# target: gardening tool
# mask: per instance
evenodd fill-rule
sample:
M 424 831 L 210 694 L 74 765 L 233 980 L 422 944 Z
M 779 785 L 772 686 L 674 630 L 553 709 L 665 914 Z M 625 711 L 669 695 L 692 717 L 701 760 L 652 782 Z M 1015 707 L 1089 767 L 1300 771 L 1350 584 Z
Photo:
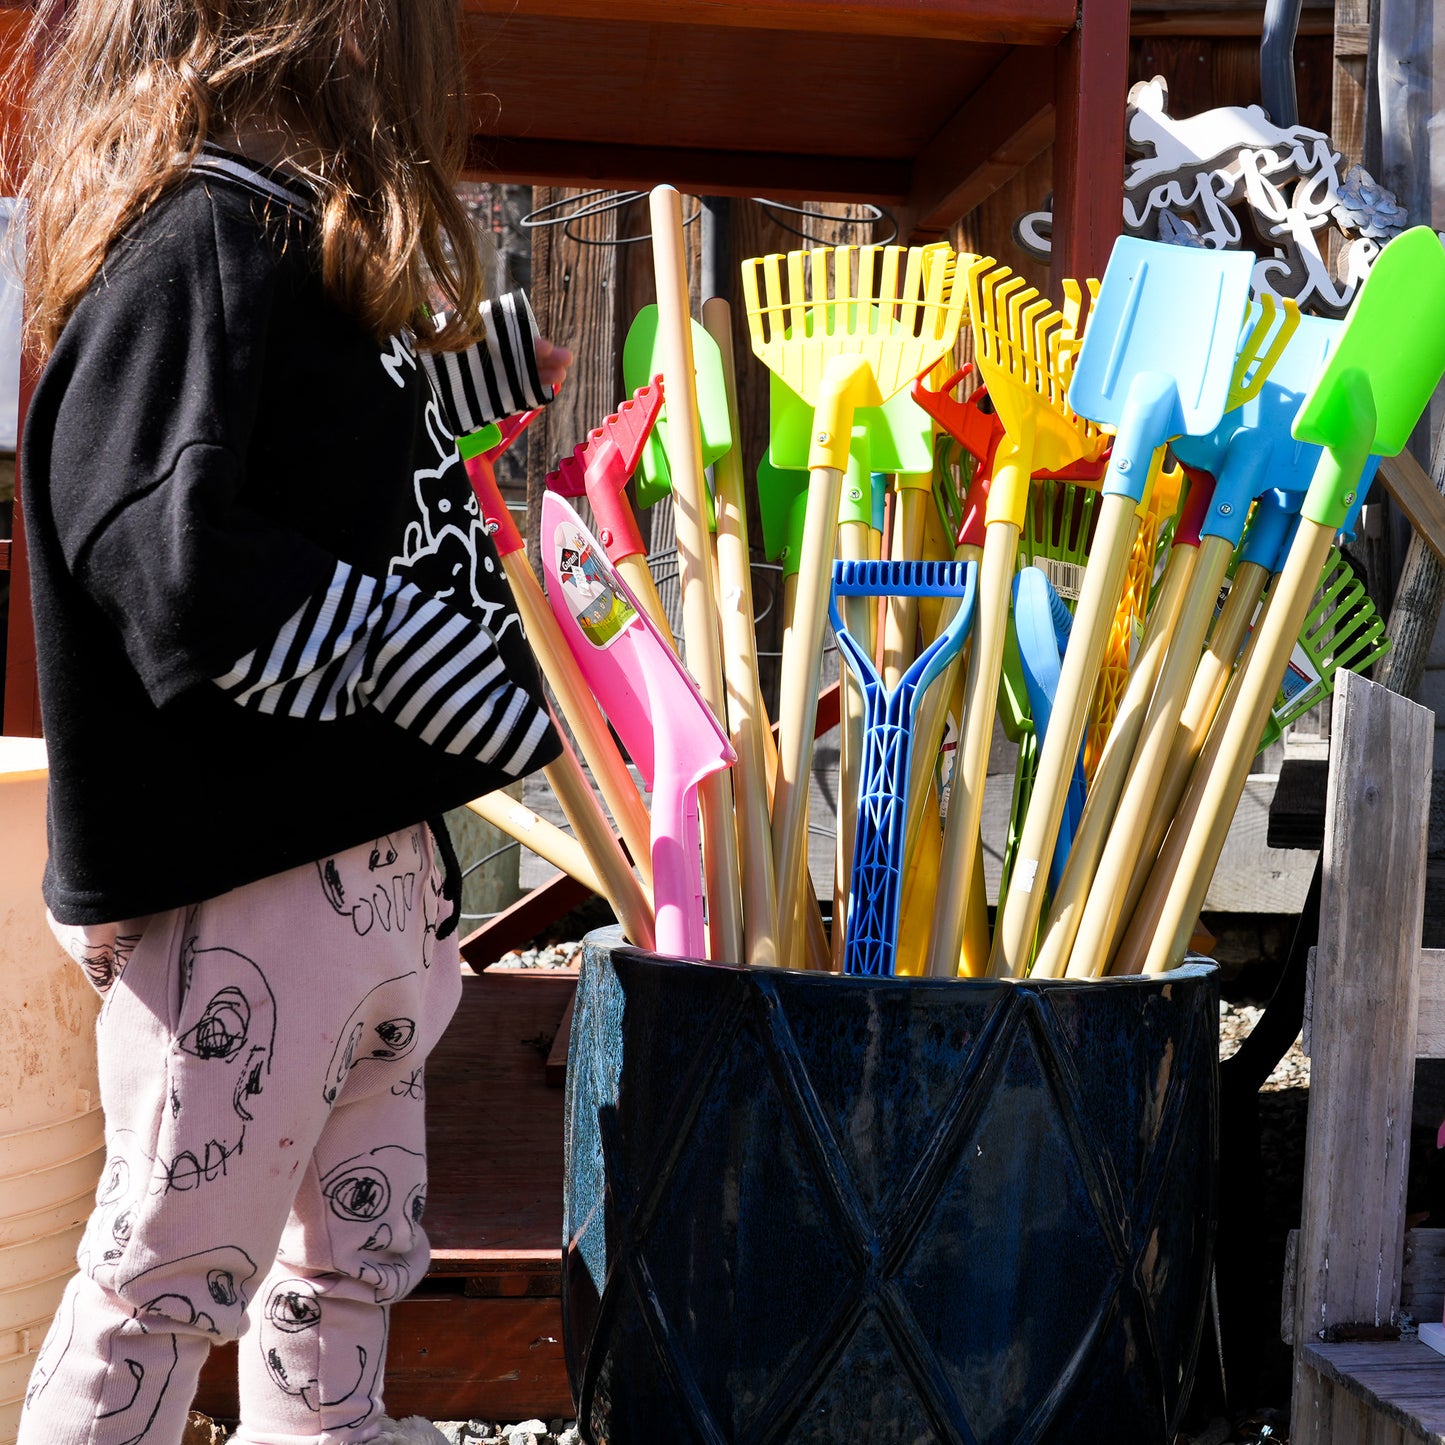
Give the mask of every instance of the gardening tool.
M 675 649 L 670 627 L 646 559 L 646 548 L 625 490 L 649 441 L 663 404 L 663 389 L 660 375 L 641 387 L 580 444 L 546 478 L 546 487 L 567 499 L 587 495 L 607 556 L 643 604 L 652 622 Z
M 1027 971 L 1045 891 L 1034 886 L 1040 860 L 1049 856 L 1058 830 L 1068 782 L 1129 561 L 1136 516 L 1162 447 L 1172 436 L 1210 432 L 1224 415 L 1234 377 L 1238 339 L 1248 305 L 1252 254 L 1192 250 L 1122 237 L 1115 244 L 1070 381 L 1069 402 L 1081 416 L 1117 427 L 1092 547 L 1056 705 L 1055 723 L 1043 747 L 1014 871 L 999 911 L 990 970 L 1016 976 Z
M 970 647 L 962 737 L 955 754 L 929 966 L 933 977 L 957 974 L 968 890 L 974 877 L 988 755 L 992 737 L 1010 594 L 1019 534 L 1023 526 L 1033 471 L 1039 468 L 1056 468 L 1103 450 L 1107 439 L 1075 414 L 1065 395 L 1075 347 L 1083 293 L 1070 282 L 1065 312 L 1059 312 L 1007 268 L 983 257 L 969 265 L 967 276 L 977 366 L 1007 436 L 996 452 L 988 499 L 979 585 L 979 616 Z
M 1256 304 L 1236 365 L 1230 400 L 1237 403 L 1209 436 L 1182 436 L 1173 444 L 1190 477 L 1190 494 L 1174 540 L 1171 563 L 1182 544 L 1192 549 L 1195 558 L 1188 587 L 1163 639 L 1165 649 L 1146 690 L 1147 713 L 1139 713 L 1125 752 L 1115 752 L 1107 789 L 1095 779 L 1093 827 L 1062 892 L 1054 901 L 1038 963 L 1052 976 L 1061 968 L 1076 978 L 1094 976 L 1110 950 L 1155 799 L 1164 777 L 1175 733 L 1233 552 L 1239 543 L 1253 499 L 1268 488 L 1271 472 L 1284 480 L 1299 448 L 1287 431 L 1302 391 L 1317 368 L 1334 332 L 1308 330 L 1293 342 L 1301 319 L 1292 302 L 1280 309 L 1269 299 Z
M 1069 945 L 1114 814 L 1166 655 L 1193 579 L 1198 547 L 1198 525 L 1209 503 L 1213 480 L 1204 476 L 1189 489 L 1183 514 L 1174 527 L 1168 558 L 1135 658 L 1105 741 L 1096 751 L 1096 766 L 1045 928 L 1041 932 L 1032 972 L 1042 977 L 1059 977 L 1067 961 Z M 1156 516 L 1160 509 L 1152 504 L 1148 510 Z M 1140 550 L 1136 537 L 1135 560 Z M 1154 559 L 1149 552 L 1149 571 Z
M 689 314 L 687 271 L 680 196 L 671 185 L 654 188 L 650 200 L 653 257 L 658 310 L 658 353 L 668 397 L 667 438 L 683 609 L 683 629 L 688 665 L 715 717 L 728 715 L 721 660 L 713 558 L 708 528 L 709 499 L 703 473 L 702 438 L 697 388 L 693 322 Z M 712 959 L 738 963 L 745 957 L 736 825 L 730 772 L 717 772 L 704 779 L 701 791 Z M 705 347 L 716 348 L 709 337 Z
M 1170 828 L 1197 764 L 1203 777 L 1214 767 L 1232 693 L 1226 694 L 1236 662 L 1251 624 L 1250 646 L 1263 618 L 1259 604 L 1265 585 L 1283 569 L 1298 522 L 1303 493 L 1273 491 L 1259 500 L 1242 543 L 1233 581 L 1195 676 L 1176 734 L 1168 765 L 1121 913 L 1120 932 L 1128 935 L 1117 951 L 1121 964 L 1146 950 L 1163 905 L 1163 890 L 1180 860 L 1186 831 Z M 1379 459 L 1371 457 L 1338 536 L 1350 539 Z M 1304 447 L 1306 464 L 1319 458 L 1319 447 Z
M 856 407 L 879 406 L 953 347 L 964 304 L 963 288 L 955 284 L 956 257 L 947 246 L 910 249 L 869 247 L 789 253 L 784 287 L 784 258 L 776 255 L 744 264 L 743 279 L 753 350 L 814 408 L 809 489 L 794 623 L 785 646 L 780 717 L 780 767 L 774 802 L 773 831 L 780 918 L 785 938 L 797 918 L 807 825 L 807 788 L 812 752 L 810 701 L 817 692 L 839 500 Z
M 779 958 L 776 879 L 774 875 L 764 736 L 767 726 L 758 689 L 757 654 L 744 480 L 740 447 L 732 447 L 714 463 L 717 522 L 717 552 L 729 737 L 738 759 L 733 776 L 737 811 L 746 960 L 751 964 L 776 966 Z M 730 306 L 720 298 L 711 298 L 703 304 L 703 326 L 718 348 L 732 434 L 740 436 Z
M 840 650 L 859 679 L 867 706 L 850 911 L 847 918 L 845 972 L 891 975 L 897 954 L 900 904 L 903 892 L 904 830 L 908 804 L 910 749 L 921 696 L 962 646 L 973 617 L 976 569 L 964 563 L 842 562 L 835 563 L 829 613 Z M 845 625 L 839 607 L 839 598 L 910 595 L 958 597 L 960 604 L 946 628 L 907 669 L 895 688 L 886 687 L 871 658 Z
M 651 887 L 650 826 L 645 808 L 592 696 L 582 684 L 536 578 L 525 560 L 524 541 L 499 492 L 494 471 L 495 460 L 536 416 L 535 411 L 457 439 L 457 445 L 516 602 L 526 635 L 615 819 L 640 876 Z M 652 906 L 626 862 L 568 746 L 562 757 L 545 771 L 570 823 L 607 887 L 608 900 L 634 942 L 653 935 Z
M 735 434 L 729 422 L 722 359 L 714 339 L 701 325 L 689 318 L 694 367 L 692 394 L 694 398 L 704 467 L 711 466 L 734 445 Z M 623 384 L 634 393 L 663 371 L 664 341 L 658 305 L 644 306 L 635 317 L 623 342 Z M 672 493 L 674 444 L 666 405 L 643 449 L 635 484 L 638 505 L 647 509 Z
M 652 793 L 652 853 L 657 950 L 687 959 L 706 957 L 706 935 L 697 790 L 702 779 L 730 766 L 736 757 L 723 730 L 667 640 L 657 630 L 575 511 L 555 491 L 544 495 L 541 518 L 543 563 L 549 601 L 577 666 L 642 773 Z
M 1151 815 L 1142 836 L 1139 855 L 1120 916 L 1122 928 L 1135 914 L 1142 891 L 1215 718 L 1266 585 L 1282 559 L 1303 494 L 1268 491 L 1257 501 L 1238 553 L 1233 579 L 1193 678 L 1179 721 Z
M 843 560 L 862 561 L 878 557 L 885 512 L 887 474 L 927 473 L 932 465 L 931 426 L 904 388 L 880 405 L 854 408 L 849 456 L 840 496 L 836 552 Z M 844 672 L 844 711 L 840 728 L 840 760 L 835 858 L 834 918 L 847 918 L 864 721 L 864 694 L 851 673 Z M 774 466 L 806 470 L 812 441 L 813 408 L 775 371 L 769 377 L 769 458 Z M 856 639 L 866 638 L 870 656 L 876 651 L 877 615 L 858 599 L 845 599 L 843 611 Z M 842 930 L 834 930 L 834 967 L 842 967 Z M 892 332 L 898 325 L 882 315 L 869 324 Z M 809 316 L 804 321 L 805 331 L 814 324 Z
M 1355 497 L 1370 454 L 1393 455 L 1402 449 L 1445 370 L 1445 251 L 1433 230 L 1416 226 L 1386 245 L 1361 287 L 1338 343 L 1294 423 L 1295 438 L 1325 447 L 1302 506 L 1300 524 L 1266 616 L 1261 622 L 1221 744 L 1218 765 L 1201 778 L 1197 795 L 1192 783 L 1176 826 L 1185 829 L 1179 868 L 1169 882 L 1159 920 L 1142 963 L 1148 972 L 1173 967 L 1182 958 L 1293 645 L 1307 613 L 1334 536 Z

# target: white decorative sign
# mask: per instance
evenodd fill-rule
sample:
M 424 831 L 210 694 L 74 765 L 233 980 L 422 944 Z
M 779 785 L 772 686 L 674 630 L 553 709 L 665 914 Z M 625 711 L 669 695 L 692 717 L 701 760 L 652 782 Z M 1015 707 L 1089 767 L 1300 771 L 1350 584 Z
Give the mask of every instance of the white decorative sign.
M 1311 313 L 1342 317 L 1382 245 L 1406 227 L 1405 211 L 1360 165 L 1341 172 L 1344 162 L 1327 135 L 1303 126 L 1276 127 L 1260 106 L 1217 108 L 1192 117 L 1169 116 L 1167 81 L 1158 77 L 1131 87 L 1126 115 L 1130 162 L 1124 179 L 1124 233 L 1175 244 L 1216 249 L 1253 248 L 1259 257 L 1253 276 L 1254 290 L 1292 299 Z M 1050 252 L 1051 211 L 1025 214 L 1016 225 L 1015 238 L 1024 249 L 1046 261 Z M 1326 260 L 1331 226 L 1344 237 L 1333 272 Z

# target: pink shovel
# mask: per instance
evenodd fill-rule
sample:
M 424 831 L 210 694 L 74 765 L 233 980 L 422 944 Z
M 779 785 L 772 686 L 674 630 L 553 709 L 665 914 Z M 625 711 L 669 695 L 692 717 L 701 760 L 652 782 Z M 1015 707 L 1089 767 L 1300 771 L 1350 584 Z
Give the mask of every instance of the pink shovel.
M 572 507 L 550 490 L 544 497 L 541 518 L 543 566 L 549 601 L 581 674 L 642 773 L 652 792 L 652 857 L 657 949 L 660 953 L 701 960 L 707 953 L 697 791 L 699 782 L 737 760 L 725 734 L 692 679 Z

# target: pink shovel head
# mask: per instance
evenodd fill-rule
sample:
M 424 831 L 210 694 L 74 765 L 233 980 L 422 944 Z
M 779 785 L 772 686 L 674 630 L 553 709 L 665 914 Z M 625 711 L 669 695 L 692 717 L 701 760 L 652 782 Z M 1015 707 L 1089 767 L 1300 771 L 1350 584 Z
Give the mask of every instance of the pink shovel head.
M 581 674 L 652 790 L 652 855 L 658 952 L 703 959 L 706 939 L 696 787 L 703 778 L 734 763 L 736 753 L 692 679 L 609 562 L 603 548 L 568 503 L 550 491 L 543 498 L 540 536 L 548 598 Z

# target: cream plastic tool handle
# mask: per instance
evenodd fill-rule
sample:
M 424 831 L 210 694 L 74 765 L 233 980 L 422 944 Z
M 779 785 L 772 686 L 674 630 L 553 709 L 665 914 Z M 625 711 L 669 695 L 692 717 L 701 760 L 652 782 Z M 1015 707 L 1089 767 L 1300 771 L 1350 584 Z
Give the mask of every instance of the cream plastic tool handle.
M 967 897 L 975 876 L 974 857 L 978 844 L 988 757 L 991 744 L 1007 622 L 1009 593 L 1020 530 L 1010 521 L 995 521 L 986 527 L 975 625 L 969 658 L 962 739 L 956 750 L 940 868 L 939 891 L 926 969 L 931 977 L 956 977 L 965 933 Z
M 637 870 L 649 887 L 652 883 L 650 820 L 638 792 L 591 692 L 583 685 L 574 660 L 537 579 L 520 551 L 507 553 L 502 560 L 529 641 L 583 755 L 613 815 Z
M 811 472 L 793 622 L 785 640 L 779 715 L 779 764 L 773 804 L 774 871 L 778 882 L 780 923 L 785 927 L 799 917 L 802 868 L 806 866 L 809 785 L 814 743 L 814 719 L 827 617 L 827 607 L 843 473 L 838 467 L 818 467 Z M 784 966 L 801 967 L 802 959 L 785 948 Z
M 680 193 L 672 186 L 659 186 L 651 192 L 650 205 L 661 361 L 666 392 L 679 572 L 683 601 L 683 632 L 688 665 L 706 702 L 718 719 L 727 717 L 707 515 L 700 420 L 697 406 L 686 258 Z M 739 883 L 740 870 L 730 774 L 716 772 L 702 783 L 703 842 L 713 960 L 742 963 L 745 953 Z
M 652 906 L 635 875 L 628 866 L 615 837 L 585 779 L 575 755 L 563 737 L 563 754 L 543 771 L 575 833 L 601 878 L 605 894 L 629 939 L 639 947 L 654 950 L 656 943 Z
M 539 815 L 505 792 L 499 790 L 471 801 L 466 807 L 599 896 L 607 897 L 607 890 L 579 841 Z
M 766 726 L 757 690 L 757 656 L 744 481 L 740 447 L 736 444 L 715 464 L 718 578 L 729 738 L 739 759 L 734 769 L 734 793 L 737 811 L 746 962 L 753 965 L 776 966 L 779 960 L 779 923 L 766 769 Z M 703 325 L 719 346 L 733 437 L 740 437 L 730 306 L 718 297 L 704 301 Z

